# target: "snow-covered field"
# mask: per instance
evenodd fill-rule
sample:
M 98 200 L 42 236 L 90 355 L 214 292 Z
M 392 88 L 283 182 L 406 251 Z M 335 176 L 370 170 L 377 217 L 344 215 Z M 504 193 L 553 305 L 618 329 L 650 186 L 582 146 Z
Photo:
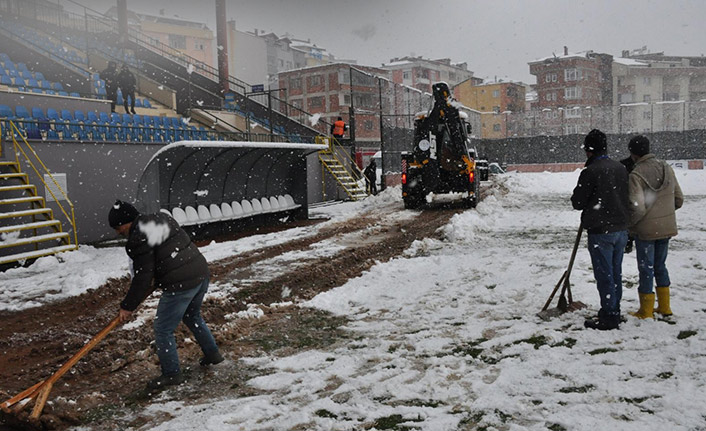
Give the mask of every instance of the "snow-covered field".
M 547 323 L 536 316 L 566 267 L 579 223 L 579 211 L 573 211 L 568 200 L 579 173 L 508 174 L 499 178 L 495 193 L 473 209 L 453 217 L 444 228 L 445 239 L 417 241 L 403 256 L 376 266 L 361 276 L 304 304 L 348 317 L 355 341 L 283 358 L 241 358 L 241 362 L 271 371 L 248 382 L 266 395 L 220 400 L 199 406 L 173 402 L 154 403 L 146 413 L 168 412 L 173 418 L 152 430 L 328 430 L 383 429 L 397 423 L 398 428 L 432 430 L 480 429 L 495 430 L 706 430 L 706 272 L 706 226 L 706 171 L 676 171 L 686 197 L 684 206 L 677 214 L 680 232 L 671 244 L 668 264 L 672 281 L 672 306 L 676 323 L 628 318 L 619 331 L 584 330 L 584 315 L 596 312 L 598 300 L 584 238 L 572 275 L 574 298 L 589 305 L 589 311 L 566 314 Z M 84 248 L 58 258 L 46 258 L 31 267 L 0 273 L 0 309 L 18 309 L 81 292 L 128 271 L 123 250 Z M 204 247 L 208 260 L 313 233 L 311 226 Z M 364 201 L 316 209 L 338 221 L 399 198 L 398 189 Z M 625 256 L 623 312 L 637 309 L 637 271 L 634 253 Z M 60 284 L 46 276 L 48 269 L 61 271 Z M 399 217 L 415 216 L 400 204 Z M 312 246 L 312 253 L 320 254 L 322 247 Z M 218 295 L 219 285 L 210 291 Z

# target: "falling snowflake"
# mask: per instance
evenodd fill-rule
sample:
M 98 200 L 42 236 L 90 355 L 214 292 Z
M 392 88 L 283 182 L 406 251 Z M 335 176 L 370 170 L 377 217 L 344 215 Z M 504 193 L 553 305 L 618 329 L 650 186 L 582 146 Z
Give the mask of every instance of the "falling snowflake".
M 195 69 L 193 65 L 192 64 L 188 64 L 187 68 L 187 72 L 188 74 L 192 74 L 193 73 Z
M 190 117 L 182 117 L 181 120 L 183 124 L 188 125 L 189 125 L 189 123 L 191 119 Z
M 160 90 L 164 90 L 164 86 L 163 85 L 159 85 L 158 88 Z
M 321 114 L 318 113 L 313 115 L 309 118 L 310 123 L 312 126 L 316 126 L 318 123 L 321 117 Z
M 202 106 L 204 103 L 205 102 L 201 100 L 197 100 L 197 104 L 200 106 Z

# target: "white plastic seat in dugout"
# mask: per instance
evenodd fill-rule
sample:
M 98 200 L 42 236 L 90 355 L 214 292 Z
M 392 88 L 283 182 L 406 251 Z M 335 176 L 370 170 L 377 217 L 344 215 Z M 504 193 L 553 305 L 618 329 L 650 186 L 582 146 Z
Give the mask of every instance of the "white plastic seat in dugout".
M 238 201 L 234 201 L 231 203 L 231 207 L 233 212 L 233 217 L 238 218 L 242 217 L 244 214 L 244 210 L 241 204 L 242 203 L 236 202 Z
M 207 221 L 212 219 L 211 215 L 207 207 L 203 205 L 199 205 L 197 209 L 199 219 L 202 221 Z
M 277 197 L 278 205 L 279 208 L 282 209 L 287 209 L 289 205 L 286 200 L 284 196 L 281 195 Z
M 288 204 L 288 208 L 296 206 L 296 204 L 291 195 L 287 194 L 285 194 L 284 197 L 286 201 Z
M 265 212 L 271 212 L 272 209 L 270 203 L 269 199 L 265 197 L 264 197 L 260 199 L 260 202 L 262 207 L 262 211 Z
M 195 208 L 191 206 L 187 206 L 186 208 L 185 206 L 185 212 L 187 220 L 187 223 L 198 223 L 199 221 L 199 217 L 198 213 Z
M 222 219 L 223 217 L 220 206 L 215 204 L 211 204 L 208 208 L 212 219 Z
M 277 211 L 281 209 L 277 198 L 273 196 L 269 198 L 270 206 L 273 211 Z
M 241 203 L 241 206 L 243 211 L 243 215 L 248 215 L 253 213 L 253 209 L 252 205 L 249 200 L 243 199 Z
M 172 217 L 181 225 L 187 222 L 187 216 L 184 210 L 178 207 L 176 207 L 172 209 Z
M 234 214 L 233 215 L 233 210 L 230 204 L 226 203 L 222 203 L 220 209 L 221 209 L 221 213 L 223 218 L 233 218 Z
M 169 210 L 162 208 L 161 207 L 160 212 L 166 214 L 170 216 L 172 216 L 172 215 Z
M 253 213 L 259 213 L 263 212 L 261 201 L 255 198 L 254 197 L 251 201 L 251 204 Z

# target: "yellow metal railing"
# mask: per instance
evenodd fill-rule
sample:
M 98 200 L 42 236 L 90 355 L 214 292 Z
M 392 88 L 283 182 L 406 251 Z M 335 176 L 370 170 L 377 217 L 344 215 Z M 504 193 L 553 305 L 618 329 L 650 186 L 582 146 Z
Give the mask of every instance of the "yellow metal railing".
M 325 155 L 332 157 L 345 171 L 353 180 L 355 183 L 359 183 L 363 176 L 362 171 L 360 170 L 348 151 L 345 150 L 335 138 L 324 136 L 317 136 L 315 142 L 319 144 L 327 145 L 327 149 L 319 151 L 319 158 L 323 165 L 327 167 L 339 184 L 346 192 L 349 196 L 353 198 L 352 194 L 348 187 L 342 182 L 338 175 L 332 172 L 328 163 L 322 156 Z M 322 185 L 325 191 L 325 184 L 323 184 L 325 176 L 322 175 Z
M 8 120 L 10 127 L 9 133 L 12 137 L 13 146 L 15 155 L 15 160 L 19 169 L 20 165 L 20 152 L 24 158 L 34 171 L 38 178 L 43 184 L 56 203 L 67 220 L 72 226 L 74 245 L 78 249 L 77 232 L 75 217 L 75 212 L 73 204 L 66 193 L 61 187 L 54 177 L 24 136 L 13 122 Z M 33 161 L 22 146 L 21 143 L 24 143 L 43 170 L 49 177 L 70 208 L 70 216 L 52 190 L 45 181 L 44 177 L 40 172 Z M 17 137 L 19 136 L 22 142 L 18 142 Z M 72 244 L 70 238 L 68 245 Z

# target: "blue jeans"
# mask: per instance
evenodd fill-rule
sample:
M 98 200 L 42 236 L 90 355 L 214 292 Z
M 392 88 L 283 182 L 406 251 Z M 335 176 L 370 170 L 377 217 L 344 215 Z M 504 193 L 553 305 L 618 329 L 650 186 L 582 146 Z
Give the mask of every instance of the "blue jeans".
M 158 305 L 154 327 L 156 347 L 163 375 L 174 375 L 180 372 L 179 361 L 174 333 L 180 321 L 184 322 L 195 338 L 205 355 L 218 351 L 215 341 L 200 312 L 201 305 L 208 288 L 209 282 L 208 278 L 196 287 L 185 291 L 171 292 L 163 292 Z
M 598 316 L 620 316 L 620 301 L 622 297 L 622 263 L 624 251 L 628 238 L 627 231 L 621 231 L 604 234 L 588 234 L 588 247 L 592 262 L 594 275 L 600 297 L 601 309 Z
M 666 264 L 666 260 L 668 252 L 669 238 L 656 240 L 635 240 L 639 275 L 639 283 L 638 292 L 644 294 L 653 293 L 653 279 L 659 287 L 667 287 L 671 284 Z

